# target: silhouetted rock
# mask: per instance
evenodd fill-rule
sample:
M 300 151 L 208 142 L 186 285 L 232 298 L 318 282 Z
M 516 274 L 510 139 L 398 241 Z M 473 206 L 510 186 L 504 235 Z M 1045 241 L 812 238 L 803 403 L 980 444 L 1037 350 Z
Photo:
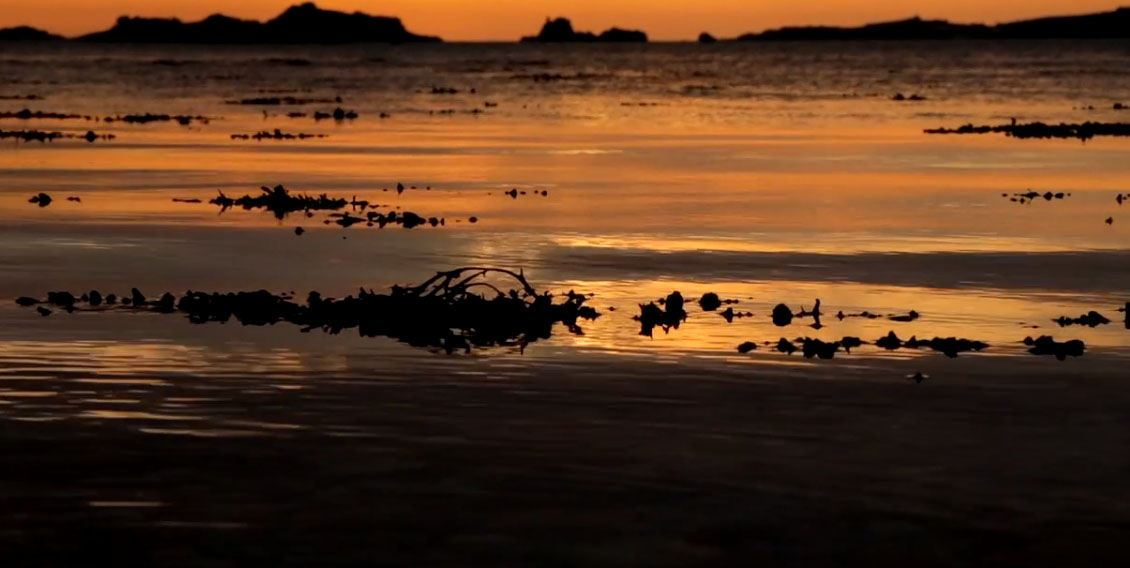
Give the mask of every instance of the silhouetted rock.
M 783 304 L 779 304 L 773 309 L 772 316 L 772 320 L 775 325 L 779 327 L 784 327 L 790 325 L 794 316 L 790 308 Z
M 566 18 L 547 19 L 537 36 L 528 36 L 521 38 L 522 42 L 566 43 L 579 42 L 647 42 L 647 35 L 641 31 L 619 29 L 615 27 L 605 31 L 598 36 L 590 32 L 578 32 L 574 30 L 570 21 Z
M 637 43 L 646 43 L 649 39 L 645 32 L 637 30 L 626 30 L 614 27 L 603 32 L 597 37 L 597 41 L 606 42 Z
M 929 378 L 928 376 L 920 372 L 917 372 L 913 375 L 908 376 L 909 380 L 914 380 L 918 384 L 920 384 Z
M 348 13 L 321 9 L 311 2 L 290 7 L 276 18 L 264 23 L 237 19 L 217 14 L 196 22 L 186 23 L 176 19 L 120 17 L 112 29 L 77 38 L 82 41 L 117 43 L 247 44 L 323 44 L 440 42 L 439 38 L 409 33 L 398 18 L 371 16 L 360 12 Z
M 45 31 L 27 26 L 12 27 L 0 29 L 0 42 L 25 42 L 29 41 L 33 42 L 54 41 L 65 39 L 61 36 L 55 35 Z
M 752 342 L 744 342 L 737 347 L 738 352 L 742 354 L 748 353 L 757 349 L 757 345 Z
M 1070 340 L 1066 342 L 1056 342 L 1052 336 L 1042 336 L 1034 340 L 1030 337 L 1025 338 L 1024 344 L 1030 346 L 1029 352 L 1036 355 L 1054 355 L 1058 360 L 1063 361 L 1069 356 L 1074 357 L 1079 357 L 1083 355 L 1086 347 L 1084 342 L 1080 340 Z
M 49 316 L 52 312 L 51 310 L 45 307 L 41 306 L 40 306 L 36 308 L 36 310 L 41 316 L 45 317 Z
M 1113 218 L 1114 217 L 1108 217 L 1104 222 L 1109 225 L 1112 225 L 1114 221 Z
M 348 201 L 343 198 L 330 198 L 325 194 L 315 197 L 304 194 L 292 194 L 281 185 L 271 189 L 262 186 L 261 193 L 257 196 L 247 195 L 234 199 L 227 196 L 222 192 L 208 203 L 220 206 L 222 212 L 236 205 L 246 210 L 259 209 L 266 209 L 270 211 L 280 220 L 291 213 L 301 211 L 307 212 L 317 210 L 337 210 L 346 207 Z
M 24 307 L 29 307 L 40 302 L 34 298 L 26 297 L 21 297 L 16 300 L 17 304 Z
M 705 311 L 715 311 L 722 305 L 722 301 L 716 293 L 706 293 L 699 300 L 700 307 Z
M 717 39 L 711 34 L 706 32 L 701 32 L 698 37 L 698 43 L 709 44 L 716 43 Z
M 39 193 L 28 200 L 29 203 L 37 204 L 40 208 L 49 206 L 53 200 L 51 196 L 45 193 Z

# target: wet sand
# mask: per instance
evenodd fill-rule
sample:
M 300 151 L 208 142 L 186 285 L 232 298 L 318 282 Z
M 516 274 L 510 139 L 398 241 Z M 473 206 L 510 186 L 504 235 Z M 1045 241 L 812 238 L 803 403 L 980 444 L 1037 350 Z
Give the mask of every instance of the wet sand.
M 47 423 L 7 422 L 3 431 L 0 543 L 13 565 L 65 565 L 99 559 L 124 565 L 219 566 L 264 562 L 287 565 L 728 565 L 752 562 L 800 566 L 851 565 L 1008 566 L 1108 565 L 1123 557 L 1130 515 L 1126 429 L 1130 400 L 1119 373 L 1077 377 L 1066 367 L 1030 366 L 1016 378 L 1001 380 L 999 364 L 917 385 L 891 373 L 845 367 L 808 377 L 734 365 L 632 363 L 630 375 L 609 359 L 531 368 L 527 376 L 513 379 L 356 381 L 321 375 L 316 389 L 282 392 L 265 405 L 228 400 L 212 410 L 230 421 L 225 430 L 184 435 L 181 425 L 144 417 Z M 193 381 L 181 379 L 167 388 L 193 397 Z

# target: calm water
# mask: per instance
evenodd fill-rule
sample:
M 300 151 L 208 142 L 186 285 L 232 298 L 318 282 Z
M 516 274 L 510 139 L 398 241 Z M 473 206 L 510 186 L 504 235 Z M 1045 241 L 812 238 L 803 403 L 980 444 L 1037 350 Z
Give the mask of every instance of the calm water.
M 927 137 L 928 126 L 1043 120 L 1114 121 L 1127 116 L 1111 103 L 1130 99 L 1130 48 L 1122 42 L 896 44 L 895 45 L 657 45 L 616 47 L 481 45 L 342 48 L 6 47 L 0 53 L 0 95 L 34 95 L 38 101 L 4 101 L 4 107 L 104 116 L 139 112 L 204 115 L 214 119 L 202 125 L 3 120 L 3 129 L 93 130 L 118 136 L 113 142 L 6 143 L 0 148 L 0 415 L 74 418 L 53 405 L 40 414 L 35 405 L 78 387 L 54 380 L 60 373 L 162 381 L 155 377 L 233 375 L 262 379 L 291 375 L 310 381 L 332 369 L 363 379 L 375 364 L 423 379 L 448 358 L 382 340 L 299 336 L 295 331 L 198 327 L 179 320 L 125 314 L 39 317 L 10 300 L 19 295 L 42 295 L 47 290 L 319 289 L 324 295 L 419 281 L 438 270 L 469 264 L 521 268 L 543 289 L 592 292 L 603 315 L 579 336 L 562 333 L 524 353 L 491 352 L 441 365 L 496 378 L 569 359 L 612 356 L 611 362 L 652 359 L 798 367 L 818 375 L 852 364 L 901 380 L 901 365 L 964 373 L 986 359 L 1030 357 L 1020 343 L 1025 336 L 1044 333 L 1086 340 L 1089 357 L 1069 362 L 1072 372 L 1103 372 L 1130 354 L 1117 310 L 1127 299 L 1130 218 L 1121 217 L 1115 194 L 1130 189 L 1130 141 L 1017 141 L 1003 137 Z M 438 229 L 352 229 L 321 225 L 321 219 L 286 219 L 244 210 L 221 213 L 205 202 L 219 190 L 234 196 L 279 183 L 296 191 L 366 198 L 459 222 Z M 763 350 L 744 357 L 733 348 L 744 340 L 855 335 L 872 340 L 894 329 L 901 337 L 952 335 L 987 341 L 992 349 L 946 362 L 939 355 L 863 348 L 839 362 L 805 362 Z M 677 290 L 691 298 L 713 290 L 756 315 L 730 323 L 696 309 L 681 329 L 652 338 L 638 336 L 635 305 Z M 833 320 L 824 330 L 773 327 L 768 314 L 781 301 L 799 310 L 819 297 L 827 314 L 921 312 L 917 321 Z M 225 100 L 290 95 L 302 98 L 342 98 L 344 103 L 299 106 L 234 106 Z M 280 129 L 329 137 L 302 141 L 231 141 L 231 134 Z M 1098 309 L 1116 323 L 1095 328 L 1058 329 L 1050 320 Z M 1070 192 L 1070 198 L 1020 205 L 1002 197 L 1002 192 Z M 356 110 L 361 118 L 342 122 L 287 117 L 288 112 Z M 99 388 L 82 388 L 77 417 L 100 411 Z M 57 201 L 46 209 L 26 202 L 40 190 Z M 924 102 L 891 101 L 893 93 L 922 94 Z M 401 182 L 419 188 L 400 195 L 386 190 Z M 203 198 L 203 204 L 174 203 L 171 198 Z M 516 187 L 529 193 L 514 199 L 502 193 Z M 454 88 L 457 94 L 432 94 L 433 87 Z
M 1068 556 L 1110 566 L 1123 557 L 1130 500 L 1128 331 L 1118 310 L 1130 297 L 1130 217 L 1114 196 L 1130 191 L 1130 140 L 1052 141 L 926 136 L 923 128 L 1009 121 L 1127 121 L 1114 102 L 1130 103 L 1130 46 L 1122 42 L 578 46 L 459 45 L 343 48 L 0 47 L 0 96 L 37 95 L 43 100 L 0 100 L 0 108 L 98 115 L 157 113 L 207 115 L 208 124 L 0 120 L 0 128 L 112 133 L 115 141 L 0 144 L 0 541 L 13 565 L 68 565 L 108 556 L 121 565 L 374 565 L 736 565 L 756 558 L 775 565 L 1042 565 Z M 449 356 L 381 339 L 301 333 L 293 326 L 192 325 L 182 317 L 125 312 L 39 315 L 12 300 L 58 290 L 106 292 L 264 289 L 338 295 L 414 282 L 463 264 L 521 268 L 540 289 L 593 293 L 601 318 L 526 348 Z M 261 211 L 219 211 L 205 202 L 219 191 L 236 197 L 277 183 L 299 192 L 352 196 L 448 220 L 444 228 L 342 228 L 299 216 L 280 221 Z M 958 357 L 865 346 L 826 362 L 735 348 L 741 342 L 800 337 L 875 339 L 893 330 L 901 337 L 958 336 L 990 343 L 988 351 Z M 712 290 L 755 315 L 732 322 L 694 307 L 681 329 L 640 337 L 636 306 L 677 290 L 692 299 Z M 331 111 L 337 104 L 259 107 L 225 104 L 225 100 L 275 95 L 341 99 L 361 117 L 341 122 L 286 117 L 287 112 Z M 1029 355 L 1020 340 L 1039 333 L 1086 341 L 1087 355 L 1063 362 Z M 827 327 L 775 327 L 768 316 L 776 303 L 809 308 L 820 298 Z M 230 136 L 274 128 L 329 136 L 301 141 L 233 141 Z M 1106 326 L 1059 328 L 1051 319 L 1094 310 L 1115 321 Z M 1031 190 L 1071 193 L 1066 199 L 1019 205 L 1001 195 Z M 840 312 L 922 313 L 916 322 L 830 317 Z M 56 198 L 46 209 L 27 202 L 39 191 Z M 932 376 L 920 386 L 906 379 L 919 370 Z M 926 101 L 891 101 L 900 92 Z

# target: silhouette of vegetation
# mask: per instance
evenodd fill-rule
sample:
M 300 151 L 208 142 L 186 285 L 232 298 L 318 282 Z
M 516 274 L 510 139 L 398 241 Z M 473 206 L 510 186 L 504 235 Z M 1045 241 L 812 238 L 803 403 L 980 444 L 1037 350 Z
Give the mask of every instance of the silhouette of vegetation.
M 421 285 L 407 287 L 393 286 L 388 295 L 362 289 L 358 295 L 337 300 L 323 297 L 317 292 L 310 292 L 305 303 L 298 303 L 289 295 L 276 295 L 264 290 L 251 292 L 223 293 L 188 292 L 179 298 L 167 293 L 156 300 L 149 300 L 136 288 L 122 302 L 126 309 L 185 315 L 194 324 L 235 321 L 247 326 L 265 326 L 285 322 L 301 327 L 303 332 L 319 329 L 332 335 L 355 327 L 363 337 L 388 336 L 413 346 L 438 349 L 449 353 L 495 347 L 520 347 L 551 337 L 555 324 L 562 323 L 572 334 L 584 334 L 578 322 L 598 318 L 600 313 L 585 304 L 586 296 L 569 291 L 560 301 L 551 294 L 538 292 L 520 272 L 486 267 L 466 267 L 438 273 Z M 68 292 L 49 292 L 46 300 L 23 297 L 16 302 L 23 307 L 51 305 L 68 310 L 104 310 L 101 293 L 93 291 L 78 298 Z M 509 282 L 509 289 L 500 282 Z

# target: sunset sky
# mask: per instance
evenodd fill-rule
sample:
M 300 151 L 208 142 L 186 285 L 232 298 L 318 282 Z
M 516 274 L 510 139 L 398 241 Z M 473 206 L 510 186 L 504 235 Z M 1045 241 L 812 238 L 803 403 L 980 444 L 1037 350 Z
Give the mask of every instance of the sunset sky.
M 724 36 L 786 25 L 807 24 L 853 25 L 872 21 L 913 16 L 968 21 L 994 22 L 1038 16 L 1110 10 L 1129 0 L 797 0 L 786 2 L 775 0 L 563 0 L 323 0 L 316 3 L 325 8 L 400 16 L 413 32 L 437 35 L 449 40 L 508 40 L 534 33 L 547 16 L 568 16 L 578 29 L 601 30 L 614 25 L 646 30 L 653 39 L 689 39 L 704 31 Z M 122 14 L 195 20 L 217 12 L 243 18 L 268 19 L 299 0 L 241 0 L 237 2 L 217 0 L 0 0 L 0 27 L 26 24 L 71 36 L 110 27 L 116 17 Z

